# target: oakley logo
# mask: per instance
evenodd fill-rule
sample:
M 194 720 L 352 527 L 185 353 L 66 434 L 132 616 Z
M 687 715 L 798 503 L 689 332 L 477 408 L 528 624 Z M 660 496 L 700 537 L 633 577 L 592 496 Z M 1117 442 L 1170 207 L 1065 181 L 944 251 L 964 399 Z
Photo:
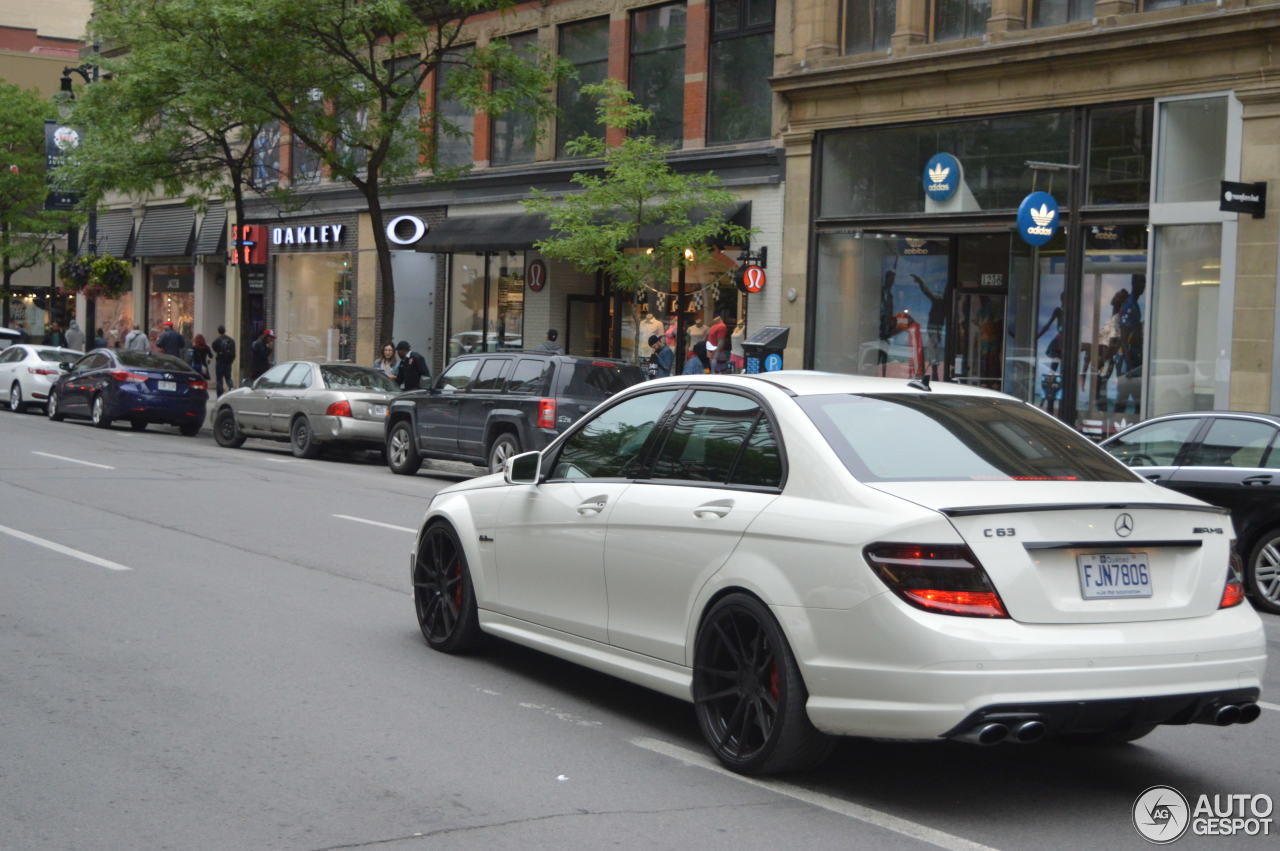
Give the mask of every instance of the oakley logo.
M 1128 537 L 1132 532 L 1134 528 L 1134 521 L 1131 515 L 1127 513 L 1122 513 L 1116 517 L 1114 527 L 1117 534 L 1122 537 Z

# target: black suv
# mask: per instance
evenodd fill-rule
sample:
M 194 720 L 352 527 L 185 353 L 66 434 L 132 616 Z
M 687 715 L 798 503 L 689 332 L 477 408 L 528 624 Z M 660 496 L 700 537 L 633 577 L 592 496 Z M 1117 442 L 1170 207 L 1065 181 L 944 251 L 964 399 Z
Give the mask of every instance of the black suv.
M 386 423 L 386 459 L 391 471 L 409 476 L 417 472 L 425 458 L 461 460 L 488 467 L 491 473 L 501 471 L 507 456 L 546 447 L 559 433 L 612 394 L 645 379 L 642 368 L 619 361 L 527 352 L 497 352 L 462 356 L 452 361 L 429 389 L 408 392 L 392 400 Z

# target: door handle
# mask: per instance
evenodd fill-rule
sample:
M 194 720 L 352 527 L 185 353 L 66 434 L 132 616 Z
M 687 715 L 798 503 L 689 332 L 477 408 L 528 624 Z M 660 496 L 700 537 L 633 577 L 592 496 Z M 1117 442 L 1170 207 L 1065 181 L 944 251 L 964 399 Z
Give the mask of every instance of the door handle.
M 607 506 L 607 496 L 603 495 L 588 498 L 577 507 L 577 512 L 582 516 L 591 516 L 599 513 Z
M 698 519 L 723 518 L 730 512 L 733 506 L 733 500 L 720 500 L 701 505 L 694 509 L 693 513 Z
M 1262 474 L 1260 475 L 1250 476 L 1243 479 L 1242 483 L 1247 486 L 1265 486 L 1270 484 L 1273 476 L 1266 474 Z
M 1153 482 L 1157 482 L 1161 479 L 1161 474 L 1157 473 L 1141 473 L 1142 476 L 1149 481 Z
M 492 407 L 496 404 L 493 400 L 483 401 L 482 405 L 485 407 Z

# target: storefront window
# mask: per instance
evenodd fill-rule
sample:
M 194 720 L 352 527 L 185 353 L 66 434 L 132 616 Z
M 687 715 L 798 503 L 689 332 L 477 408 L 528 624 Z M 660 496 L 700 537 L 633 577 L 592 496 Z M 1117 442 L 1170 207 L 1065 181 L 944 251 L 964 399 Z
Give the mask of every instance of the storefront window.
M 1028 158 L 1058 163 L 1069 161 L 1070 112 L 1051 112 L 1004 116 L 973 121 L 894 128 L 842 131 L 823 135 L 822 146 L 820 217 L 918 213 L 926 210 L 926 197 L 921 180 L 925 165 L 935 153 L 948 152 L 957 157 L 963 167 L 963 180 L 958 192 L 965 212 L 1015 209 L 1029 191 Z
M 1132 204 L 1146 205 L 1150 196 L 1151 135 L 1153 127 L 1151 103 L 1136 105 L 1092 109 L 1089 114 L 1088 205 Z
M 164 329 L 165 323 L 170 323 L 190 343 L 195 333 L 194 322 L 195 303 L 194 292 L 194 267 L 187 265 L 153 266 L 148 268 L 148 333 L 153 341 Z M 96 323 L 105 328 L 103 314 L 97 313 L 95 317 Z
M 564 25 L 560 29 L 559 58 L 573 66 L 578 78 L 563 79 L 558 85 L 557 104 L 561 112 L 556 129 L 556 156 L 564 157 L 566 143 L 584 134 L 601 139 L 604 131 L 596 121 L 595 101 L 580 96 L 581 85 L 603 82 L 607 75 L 609 22 L 606 17 Z
M 1094 15 L 1095 0 L 1036 0 L 1033 13 L 1032 26 L 1037 27 L 1057 25 L 1071 22 L 1091 19 Z
M 1224 96 L 1165 102 L 1160 106 L 1160 136 L 1159 167 L 1156 197 L 1156 203 L 1213 201 L 1217 199 L 1226 161 L 1227 100 Z
M 305 254 L 276 254 L 275 263 L 278 314 L 275 358 L 277 362 L 294 359 L 319 360 L 336 360 L 350 357 L 350 328 L 352 281 L 349 253 Z
M 990 16 L 991 6 L 990 0 L 935 0 L 935 40 L 940 41 L 960 38 L 980 36 L 984 34 L 987 20 Z
M 94 298 L 94 319 L 96 327 L 103 329 L 109 346 L 115 348 L 121 346 L 125 337 L 132 329 L 135 320 L 133 308 L 133 292 L 129 291 L 118 298 Z
M 770 132 L 772 91 L 767 82 L 773 70 L 773 0 L 715 0 L 713 11 L 713 29 L 710 48 L 710 66 L 708 142 L 719 143 L 765 138 Z
M 450 255 L 450 287 L 449 338 L 445 359 L 451 360 L 457 356 L 476 352 L 523 349 L 523 313 L 525 256 L 523 252 L 495 252 L 488 254 L 471 254 L 457 253 Z
M 1219 223 L 1159 227 L 1155 229 L 1154 248 L 1155 327 L 1158 331 L 1153 340 L 1148 386 L 1151 402 L 1150 415 L 1180 411 L 1213 408 L 1219 308 L 1222 227 Z
M 635 96 L 635 102 L 653 113 L 652 119 L 643 131 L 664 143 L 680 146 L 683 136 L 684 51 L 686 26 L 686 12 L 684 3 L 676 3 L 637 11 L 632 14 L 630 88 Z
M 844 28 L 844 53 L 853 54 L 888 49 L 895 26 L 896 16 L 896 0 L 846 0 Z
M 439 165 L 448 167 L 467 166 L 473 164 L 473 148 L 471 136 L 474 124 L 474 112 L 461 103 L 451 89 L 451 78 L 462 70 L 466 61 L 466 49 L 459 48 L 447 51 L 442 55 L 436 71 L 436 113 L 435 136 L 436 160 Z
M 533 139 L 536 121 L 531 103 L 524 102 L 520 106 L 493 118 L 491 140 L 491 163 L 499 165 L 532 162 L 534 158 L 534 146 Z M 530 33 L 509 37 L 506 41 L 514 51 L 528 62 L 534 62 L 534 51 L 537 45 L 537 33 Z M 495 91 L 509 87 L 500 78 L 494 81 Z

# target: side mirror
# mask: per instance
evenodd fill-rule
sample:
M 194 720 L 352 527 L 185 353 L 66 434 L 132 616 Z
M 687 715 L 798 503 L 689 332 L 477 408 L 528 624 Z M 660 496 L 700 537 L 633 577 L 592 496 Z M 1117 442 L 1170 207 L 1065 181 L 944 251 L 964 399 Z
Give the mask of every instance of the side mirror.
M 69 372 L 73 365 L 69 362 L 60 362 L 58 365 L 59 369 L 64 372 Z
M 537 485 L 540 480 L 540 468 L 542 453 L 538 451 L 532 451 L 509 457 L 504 466 L 504 478 L 507 484 L 516 485 Z

